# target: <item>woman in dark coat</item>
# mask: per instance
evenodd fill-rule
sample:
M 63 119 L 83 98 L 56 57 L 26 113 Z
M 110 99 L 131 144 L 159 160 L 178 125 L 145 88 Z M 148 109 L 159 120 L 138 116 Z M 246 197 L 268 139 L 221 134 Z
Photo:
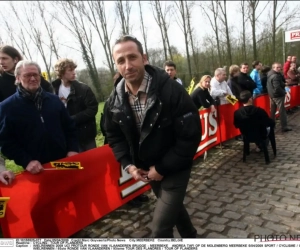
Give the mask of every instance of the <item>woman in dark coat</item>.
M 212 97 L 209 92 L 211 78 L 212 77 L 208 75 L 204 75 L 201 79 L 199 83 L 197 85 L 194 91 L 190 95 L 194 103 L 198 109 L 202 107 L 205 108 L 211 108 L 212 113 L 213 112 L 215 111 L 214 102 L 214 101 Z

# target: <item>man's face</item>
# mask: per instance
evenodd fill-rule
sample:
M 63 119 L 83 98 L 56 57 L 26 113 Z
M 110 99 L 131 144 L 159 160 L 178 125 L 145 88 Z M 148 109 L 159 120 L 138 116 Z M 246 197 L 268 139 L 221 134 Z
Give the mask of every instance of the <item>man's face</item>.
M 276 64 L 273 66 L 273 70 L 277 72 L 281 72 L 281 64 Z
M 0 52 L 0 65 L 5 72 L 13 73 L 15 68 L 16 63 L 14 62 L 17 61 L 8 55 L 2 52 Z
M 227 74 L 226 76 L 226 72 L 222 72 L 216 76 L 216 78 L 220 83 L 224 81 L 225 81 Z
M 290 69 L 295 70 L 296 68 L 296 63 L 292 62 L 290 65 Z
M 19 71 L 19 75 L 16 76 L 17 81 L 20 82 L 23 87 L 28 91 L 34 93 L 39 88 L 40 84 L 40 75 L 39 71 L 37 67 L 33 65 L 28 65 L 24 67 L 21 67 Z
M 296 56 L 292 56 L 291 61 L 292 62 L 296 62 L 297 59 Z
M 291 61 L 291 56 L 288 56 L 287 59 L 287 61 Z
M 131 83 L 129 84 L 137 85 L 141 84 L 142 81 L 145 73 L 144 64 L 146 59 L 146 55 L 142 55 L 139 51 L 137 45 L 137 44 L 132 41 L 127 41 L 115 45 L 113 49 L 113 57 L 117 68 L 119 73 L 125 78 L 126 82 Z
M 76 76 L 75 69 L 75 68 L 73 69 L 69 67 L 68 67 L 65 72 L 62 76 L 63 81 L 70 82 L 70 81 L 74 81 Z
M 167 72 L 171 79 L 175 79 L 174 78 L 176 75 L 176 69 L 172 66 L 165 66 L 165 71 Z
M 262 66 L 262 64 L 260 62 L 256 67 L 257 70 L 261 70 Z
M 247 74 L 248 72 L 249 66 L 247 65 L 242 65 L 240 69 L 241 72 Z

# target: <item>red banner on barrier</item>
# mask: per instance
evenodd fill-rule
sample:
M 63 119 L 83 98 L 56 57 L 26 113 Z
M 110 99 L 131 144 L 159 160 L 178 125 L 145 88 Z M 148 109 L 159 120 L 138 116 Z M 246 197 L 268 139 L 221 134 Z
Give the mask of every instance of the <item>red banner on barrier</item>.
M 78 231 L 126 203 L 133 198 L 151 188 L 143 182 L 136 182 L 123 170 L 115 159 L 110 148 L 106 145 L 59 161 L 80 162 L 84 169 L 44 171 L 36 176 L 26 172 L 19 175 L 11 186 L 0 185 L 0 196 L 10 197 L 6 210 L 6 216 L 0 220 L 4 238 L 36 238 L 61 238 L 68 237 Z M 233 106 L 229 104 L 218 106 L 216 113 L 210 113 L 210 109 L 199 111 L 202 127 L 202 139 L 195 156 L 196 158 L 215 145 L 233 138 L 241 132 L 233 126 L 233 114 L 241 104 L 237 103 Z M 285 106 L 289 108 L 300 105 L 300 86 L 290 88 L 291 92 L 286 95 Z M 255 99 L 254 104 L 263 108 L 270 114 L 270 101 L 268 95 L 262 95 Z M 50 163 L 43 166 L 51 169 Z
M 15 180 L 12 186 L 7 186 L 1 185 L 1 196 L 10 197 L 7 207 L 5 217 L 0 220 L 4 237 L 21 238 L 46 238 L 48 237 L 53 238 L 68 237 L 124 204 L 133 198 L 149 189 L 149 186 L 142 182 L 135 182 L 130 175 L 121 169 L 120 165 L 115 159 L 109 146 L 103 146 L 68 158 L 69 161 L 80 162 L 84 169 L 44 171 L 37 175 L 33 175 L 27 172 L 17 175 Z M 51 168 L 50 164 L 45 164 L 44 168 Z

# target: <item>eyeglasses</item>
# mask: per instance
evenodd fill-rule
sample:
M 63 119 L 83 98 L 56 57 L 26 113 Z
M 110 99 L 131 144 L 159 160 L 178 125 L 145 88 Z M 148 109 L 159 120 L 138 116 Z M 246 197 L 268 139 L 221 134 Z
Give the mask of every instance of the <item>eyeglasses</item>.
M 33 78 L 38 79 L 40 78 L 40 75 L 38 74 L 33 73 L 31 74 L 24 74 L 22 77 L 28 80 L 32 78 L 30 77 L 35 77 Z

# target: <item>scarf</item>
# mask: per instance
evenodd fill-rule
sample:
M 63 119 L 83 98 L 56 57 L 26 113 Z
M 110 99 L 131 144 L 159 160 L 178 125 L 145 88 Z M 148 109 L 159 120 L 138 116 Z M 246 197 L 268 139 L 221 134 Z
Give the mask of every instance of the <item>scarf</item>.
M 43 91 L 41 87 L 39 87 L 35 93 L 32 93 L 27 90 L 20 84 L 18 85 L 18 89 L 22 97 L 25 97 L 23 98 L 31 100 L 33 101 L 35 105 L 39 112 L 42 108 L 42 102 L 43 98 L 42 97 L 42 93 Z

